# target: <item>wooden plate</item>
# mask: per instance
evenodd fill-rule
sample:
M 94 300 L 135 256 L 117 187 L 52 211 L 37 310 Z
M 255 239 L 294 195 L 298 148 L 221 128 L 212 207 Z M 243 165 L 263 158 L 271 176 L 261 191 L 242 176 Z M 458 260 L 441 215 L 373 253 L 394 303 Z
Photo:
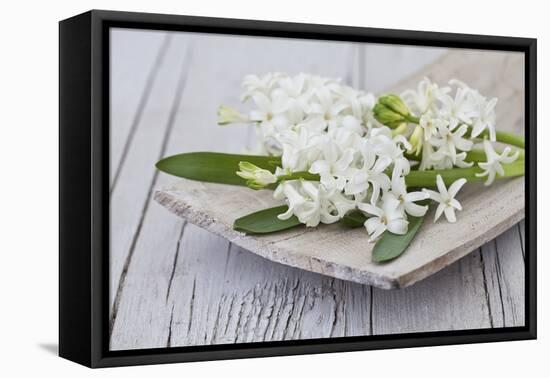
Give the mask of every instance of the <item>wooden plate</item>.
M 309 228 L 301 227 L 265 236 L 248 236 L 233 230 L 232 225 L 235 219 L 252 212 L 281 204 L 272 198 L 272 191 L 254 191 L 247 188 L 177 179 L 174 186 L 156 191 L 154 195 L 155 200 L 177 215 L 194 224 L 226 238 L 235 244 L 272 261 L 342 279 L 376 286 L 385 289 L 406 287 L 444 268 L 495 237 L 524 218 L 525 194 L 525 182 L 523 177 L 511 180 L 502 180 L 488 188 L 480 184 L 467 184 L 458 197 L 465 210 L 457 214 L 458 222 L 452 225 L 442 220 L 433 224 L 433 208 L 429 213 L 419 232 L 405 253 L 395 260 L 384 264 L 378 264 L 371 261 L 372 244 L 367 241 L 366 231 L 362 228 L 351 230 L 337 224 Z M 498 97 L 497 113 L 498 129 L 524 133 L 524 55 L 519 53 L 486 54 L 479 51 L 454 50 L 390 90 L 397 93 L 406 88 L 415 88 L 418 81 L 427 76 L 441 84 L 455 77 L 477 88 L 484 95 Z

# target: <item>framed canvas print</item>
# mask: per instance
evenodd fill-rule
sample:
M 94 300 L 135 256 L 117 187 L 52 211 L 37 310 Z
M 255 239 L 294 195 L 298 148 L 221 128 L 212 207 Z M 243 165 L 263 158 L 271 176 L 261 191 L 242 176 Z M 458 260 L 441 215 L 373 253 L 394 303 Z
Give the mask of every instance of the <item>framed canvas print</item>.
M 91 11 L 60 22 L 60 356 L 93 367 L 97 367 L 529 339 L 536 338 L 536 39 L 454 34 L 103 11 Z

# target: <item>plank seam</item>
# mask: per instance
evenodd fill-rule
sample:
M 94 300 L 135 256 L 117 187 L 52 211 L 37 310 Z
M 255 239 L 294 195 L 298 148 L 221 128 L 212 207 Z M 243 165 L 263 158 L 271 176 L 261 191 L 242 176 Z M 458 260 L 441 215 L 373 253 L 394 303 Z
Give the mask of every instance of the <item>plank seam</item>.
M 171 347 L 172 328 L 173 321 L 174 305 L 173 303 L 171 310 L 170 319 L 169 324 L 167 341 L 166 345 L 167 347 Z
M 187 335 L 189 335 L 191 331 L 194 311 L 194 305 L 196 290 L 196 278 L 194 278 L 193 281 L 192 291 L 190 300 L 189 311 L 189 320 L 187 330 Z
M 524 260 L 524 264 L 525 263 L 525 259 L 524 242 L 521 231 L 520 223 L 518 223 L 517 226 L 518 234 L 519 232 L 520 245 L 522 253 L 522 256 Z
M 491 328 L 494 328 L 494 321 L 489 293 L 487 282 L 486 269 L 485 263 L 483 257 L 483 251 L 480 247 L 479 250 L 479 254 L 483 280 L 483 287 L 485 292 L 485 296 L 487 304 L 490 324 Z
M 181 228 L 177 242 L 174 257 L 173 264 L 168 284 L 165 300 L 166 303 L 168 303 L 169 296 L 170 294 L 173 281 L 173 277 L 174 278 L 178 260 L 180 248 L 187 222 L 184 222 L 181 227 Z
M 329 337 L 333 338 L 335 334 L 335 330 L 338 318 L 338 305 L 339 305 L 334 287 L 335 282 L 335 278 L 331 279 L 330 289 L 332 296 L 332 297 L 334 304 L 334 308 L 333 315 L 334 317 L 331 326 Z
M 374 299 L 373 301 L 374 294 L 374 290 L 372 286 L 369 286 L 369 297 L 370 295 L 369 302 L 369 335 L 374 335 L 374 324 L 373 326 L 374 320 L 374 314 L 373 307 Z
M 218 339 L 218 331 L 220 315 L 222 304 L 223 299 L 226 297 L 222 296 L 219 301 L 215 320 L 212 331 L 212 342 L 217 341 Z
M 227 275 L 227 271 L 229 263 L 229 261 L 231 257 L 231 250 L 233 246 L 233 244 L 232 242 L 228 242 L 228 246 L 227 248 L 225 265 L 224 270 L 224 279 L 225 279 Z
M 497 279 L 497 283 L 498 287 L 499 297 L 501 305 L 503 317 L 503 327 L 506 327 L 506 313 L 504 305 L 502 290 L 501 279 L 501 275 L 502 273 L 500 265 L 497 240 L 495 237 L 494 241 L 495 249 L 495 261 L 497 273 L 496 275 Z

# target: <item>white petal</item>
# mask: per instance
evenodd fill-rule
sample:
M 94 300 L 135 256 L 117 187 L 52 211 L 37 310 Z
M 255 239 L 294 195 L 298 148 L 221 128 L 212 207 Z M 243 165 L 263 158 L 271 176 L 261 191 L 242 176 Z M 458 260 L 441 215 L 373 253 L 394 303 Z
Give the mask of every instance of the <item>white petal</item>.
M 278 219 L 282 220 L 286 220 L 290 218 L 293 214 L 293 209 L 289 207 L 287 211 L 284 213 L 277 215 Z
M 346 149 L 341 157 L 334 165 L 335 171 L 337 172 L 341 172 L 348 168 L 354 158 L 354 153 L 353 149 Z
M 413 216 L 418 217 L 424 216 L 428 209 L 428 206 L 421 206 L 417 204 L 413 203 L 406 203 L 405 206 L 405 211 L 409 214 Z
M 390 222 L 389 223 L 387 227 L 388 230 L 393 233 L 396 234 L 402 235 L 406 233 L 408 229 L 408 223 L 406 220 L 402 219 L 397 219 Z
M 449 204 L 454 208 L 458 210 L 462 210 L 462 206 L 461 205 L 457 200 L 453 198 L 453 199 L 450 200 Z
M 434 219 L 434 223 L 439 219 L 443 212 L 446 206 L 443 204 L 439 204 L 436 210 L 436 211 Z
M 372 217 L 372 218 L 367 219 L 364 224 L 365 227 L 370 236 L 381 224 L 383 226 L 381 222 L 380 223 L 380 218 L 376 217 Z
M 463 151 L 470 151 L 473 145 L 473 143 L 472 141 L 461 138 L 456 138 L 455 137 L 454 142 L 457 148 Z
M 440 194 L 441 194 L 441 197 L 447 197 L 448 194 L 447 189 L 443 180 L 442 176 L 438 174 L 436 178 L 436 184 Z
M 391 158 L 390 158 L 386 156 L 383 156 L 378 158 L 372 169 L 373 172 L 377 172 L 381 173 L 382 172 L 392 163 Z
M 359 209 L 367 213 L 378 217 L 382 217 L 384 213 L 383 212 L 380 208 L 370 204 L 366 203 L 360 203 L 357 205 Z
M 414 202 L 424 200 L 429 198 L 429 194 L 425 192 L 422 192 L 419 191 L 415 192 L 411 192 L 406 194 L 405 196 L 405 200 L 409 202 Z
M 428 194 L 429 198 L 433 200 L 434 201 L 438 202 L 442 202 L 442 198 L 440 194 L 434 191 L 426 189 L 423 189 L 424 192 Z
M 496 175 L 494 171 L 493 170 L 489 170 L 491 171 L 488 171 L 488 178 L 485 184 L 485 186 L 487 186 L 491 185 L 494 181 Z
M 495 162 L 494 168 L 496 172 L 497 172 L 499 176 L 504 176 L 505 173 L 503 168 L 501 164 Z
M 253 96 L 253 99 L 256 104 L 261 111 L 267 112 L 271 110 L 271 102 L 269 99 L 264 93 L 260 92 L 256 92 Z
M 311 166 L 309 170 L 310 173 L 317 174 L 328 173 L 330 170 L 330 166 L 328 162 L 324 160 L 316 160 Z
M 369 241 L 372 241 L 376 239 L 386 230 L 386 226 L 380 223 L 378 226 L 371 235 L 369 239 Z
M 444 210 L 445 216 L 448 222 L 453 223 L 457 222 L 456 221 L 456 218 L 454 209 L 451 207 L 446 207 Z
M 451 198 L 455 197 L 458 192 L 461 188 L 467 181 L 466 179 L 462 178 L 452 183 L 454 184 L 452 184 L 449 188 L 449 192 L 448 190 L 449 195 Z

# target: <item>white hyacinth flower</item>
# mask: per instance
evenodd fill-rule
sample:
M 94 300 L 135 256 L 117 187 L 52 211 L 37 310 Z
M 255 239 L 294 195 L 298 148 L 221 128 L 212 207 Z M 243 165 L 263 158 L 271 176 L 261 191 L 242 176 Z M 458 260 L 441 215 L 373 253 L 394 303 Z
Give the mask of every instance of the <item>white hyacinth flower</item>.
M 276 99 L 265 94 L 261 92 L 257 92 L 252 95 L 252 97 L 257 108 L 251 111 L 249 117 L 251 121 L 261 122 L 260 123 L 272 121 L 275 117 L 275 116 L 284 112 L 288 108 L 288 104 L 284 101 L 280 99 Z
M 430 199 L 439 203 L 435 213 L 434 224 L 444 212 L 447 222 L 453 223 L 456 222 L 455 210 L 461 211 L 462 207 L 458 200 L 454 199 L 458 192 L 467 181 L 466 179 L 462 178 L 457 180 L 447 189 L 441 175 L 437 175 L 436 182 L 439 193 L 432 190 L 424 189 L 422 190 L 428 194 Z
M 412 90 L 406 90 L 400 95 L 411 109 L 419 114 L 423 114 L 433 107 L 432 106 L 436 98 L 440 94 L 445 94 L 450 91 L 450 88 L 446 87 L 440 89 L 437 84 L 431 82 L 429 78 L 424 78 L 418 85 L 416 91 Z
M 492 142 L 496 140 L 495 122 L 496 118 L 495 108 L 498 101 L 498 98 L 493 98 L 489 101 L 476 90 L 472 89 L 465 83 L 456 79 L 452 79 L 449 84 L 459 87 L 460 90 L 464 95 L 466 102 L 471 109 L 470 115 L 470 120 L 465 122 L 471 123 L 472 129 L 472 137 L 477 137 L 488 128 L 489 134 L 489 138 Z
M 437 134 L 438 130 L 442 127 L 446 126 L 449 123 L 445 120 L 436 117 L 430 112 L 423 114 L 420 118 L 419 124 L 423 130 L 424 141 L 428 141 Z
M 509 164 L 515 161 L 519 155 L 519 150 L 517 150 L 513 153 L 511 147 L 506 147 L 500 155 L 495 151 L 490 141 L 484 140 L 484 149 L 486 154 L 487 160 L 486 162 L 481 162 L 477 165 L 485 171 L 482 173 L 477 173 L 476 177 L 483 177 L 488 176 L 485 185 L 488 186 L 492 184 L 497 174 L 504 177 L 505 173 L 502 164 Z
M 347 199 L 338 191 L 327 191 L 324 186 L 317 182 L 296 180 L 288 182 L 283 182 L 277 188 L 274 194 L 274 199 L 285 199 L 289 208 L 285 213 L 278 215 L 279 219 L 284 220 L 288 219 L 293 215 L 297 217 L 299 221 L 309 227 L 315 227 L 320 223 L 329 224 L 334 223 L 341 219 L 346 213 L 355 207 L 355 203 Z
M 318 100 L 318 103 L 309 104 L 308 113 L 316 117 L 324 123 L 329 130 L 339 126 L 342 112 L 350 106 L 348 104 L 340 102 L 336 102 L 329 89 L 325 87 L 315 90 L 315 95 Z
M 462 123 L 470 124 L 471 120 L 476 114 L 476 105 L 472 96 L 471 97 L 469 88 L 460 87 L 456 89 L 454 98 L 448 94 L 439 93 L 438 96 L 441 106 L 438 110 L 441 116 L 450 120 L 456 120 Z
M 322 158 L 316 161 L 310 166 L 309 172 L 315 174 L 319 174 L 321 183 L 328 189 L 338 189 L 340 192 L 344 187 L 346 183 L 346 178 L 350 165 L 354 158 L 354 149 L 348 148 L 341 152 L 335 142 L 330 139 L 324 143 L 322 150 Z
M 391 182 L 385 171 L 393 161 L 388 157 L 377 157 L 373 147 L 369 142 L 363 141 L 360 151 L 362 158 L 362 165 L 348 170 L 348 181 L 345 187 L 345 195 L 363 195 L 372 185 L 372 202 L 376 202 L 381 190 L 386 191 L 390 188 Z
M 439 148 L 437 153 L 450 157 L 453 165 L 456 164 L 457 158 L 457 150 L 464 151 L 470 151 L 474 143 L 470 140 L 463 137 L 468 132 L 468 127 L 463 124 L 457 127 L 452 122 L 447 124 L 441 124 L 438 128 L 439 135 L 430 139 L 431 145 Z
M 322 152 L 319 147 L 322 137 L 313 133 L 306 128 L 298 127 L 296 131 L 291 129 L 287 130 L 279 135 L 279 139 L 281 142 L 283 147 L 282 160 L 282 167 L 286 170 L 293 172 L 298 171 L 307 171 L 312 162 L 316 161 Z
M 406 233 L 408 228 L 408 222 L 403 211 L 400 207 L 399 201 L 393 196 L 383 196 L 380 207 L 371 204 L 363 203 L 358 204 L 358 208 L 362 211 L 373 216 L 365 221 L 364 225 L 370 237 L 368 241 L 375 241 L 383 232 L 387 230 L 392 233 L 402 235 Z
M 487 129 L 489 130 L 489 137 L 491 141 L 496 141 L 496 132 L 495 127 L 496 117 L 495 108 L 498 100 L 495 98 L 491 99 L 488 103 L 483 97 L 479 96 L 477 103 L 478 109 L 478 114 L 476 118 L 473 123 L 472 133 L 472 137 L 476 137 L 480 134 Z
M 430 196 L 426 193 L 421 191 L 413 192 L 407 192 L 406 184 L 404 177 L 399 176 L 395 176 L 392 181 L 391 191 L 386 195 L 393 195 L 399 202 L 399 206 L 408 214 L 415 217 L 420 217 L 424 216 L 428 209 L 428 206 L 422 206 L 415 203 L 415 202 L 425 200 Z
M 262 92 L 260 93 L 269 94 L 279 78 L 283 77 L 284 75 L 280 73 L 269 73 L 261 77 L 254 75 L 246 75 L 243 80 L 242 85 L 245 89 L 240 99 L 243 102 L 247 100 L 255 93 Z
M 390 128 L 383 126 L 385 127 L 373 128 L 371 131 L 369 138 L 370 143 L 373 147 L 377 155 L 387 157 L 393 162 L 395 162 L 403 158 L 403 152 L 406 150 L 411 150 L 412 146 L 403 135 L 397 135 L 393 137 Z

